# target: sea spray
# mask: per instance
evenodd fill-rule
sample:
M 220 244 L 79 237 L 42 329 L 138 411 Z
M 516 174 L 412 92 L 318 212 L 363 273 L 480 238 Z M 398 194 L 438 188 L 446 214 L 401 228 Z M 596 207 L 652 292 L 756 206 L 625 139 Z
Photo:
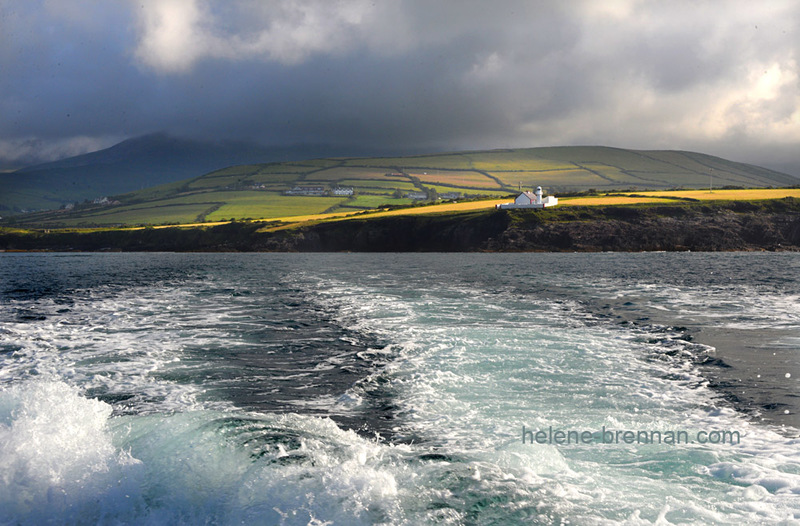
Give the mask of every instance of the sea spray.
M 11 523 L 22 522 L 32 524 L 52 522 L 76 523 L 98 521 L 107 516 L 120 518 L 130 514 L 141 504 L 139 494 L 143 472 L 141 463 L 122 450 L 114 447 L 107 423 L 113 409 L 108 404 L 82 397 L 76 389 L 58 381 L 33 380 L 6 388 L 0 394 L 0 463 L 3 467 L 0 483 L 0 520 Z

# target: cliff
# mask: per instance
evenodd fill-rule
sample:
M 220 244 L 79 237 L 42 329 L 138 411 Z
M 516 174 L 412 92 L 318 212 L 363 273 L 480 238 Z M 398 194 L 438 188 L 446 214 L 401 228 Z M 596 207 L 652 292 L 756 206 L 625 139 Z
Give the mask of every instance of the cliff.
M 674 205 L 567 207 L 542 210 L 497 210 L 455 214 L 364 218 L 322 223 L 274 232 L 260 232 L 263 223 L 237 222 L 215 227 L 114 230 L 83 233 L 67 232 L 0 232 L 0 250 L 96 251 L 105 250 L 128 251 L 399 251 L 679 251 L 800 250 L 800 200 L 788 198 L 779 200 L 755 202 L 693 203 Z

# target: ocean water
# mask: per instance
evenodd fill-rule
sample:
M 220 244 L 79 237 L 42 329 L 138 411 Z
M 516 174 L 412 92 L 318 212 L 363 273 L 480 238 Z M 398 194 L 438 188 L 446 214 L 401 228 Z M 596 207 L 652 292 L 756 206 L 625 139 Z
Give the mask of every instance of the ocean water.
M 800 254 L 681 254 L 2 254 L 0 267 L 0 524 L 381 524 L 394 525 L 443 524 L 800 524 L 800 443 L 797 426 L 800 395 Z

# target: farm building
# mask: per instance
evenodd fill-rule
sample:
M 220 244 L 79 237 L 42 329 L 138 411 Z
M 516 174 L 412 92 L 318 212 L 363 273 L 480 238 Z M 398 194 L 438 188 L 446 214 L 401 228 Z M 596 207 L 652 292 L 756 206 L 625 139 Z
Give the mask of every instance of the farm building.
M 543 208 L 557 205 L 558 199 L 553 196 L 542 197 L 542 188 L 540 186 L 536 188 L 535 192 L 526 191 L 519 194 L 513 203 L 496 204 L 496 208 L 501 209 L 506 209 Z
M 295 186 L 290 190 L 284 191 L 285 195 L 291 195 L 314 196 L 322 196 L 326 195 L 326 191 L 324 187 L 320 186 Z

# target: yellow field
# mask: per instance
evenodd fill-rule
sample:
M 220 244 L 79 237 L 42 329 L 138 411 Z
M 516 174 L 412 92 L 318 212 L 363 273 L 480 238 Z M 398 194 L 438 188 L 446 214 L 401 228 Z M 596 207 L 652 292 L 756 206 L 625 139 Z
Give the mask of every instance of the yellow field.
M 710 191 L 706 190 L 670 191 L 642 192 L 636 192 L 637 195 L 670 197 L 687 198 L 702 200 L 747 200 L 778 199 L 786 197 L 791 197 L 800 198 L 800 189 L 722 189 Z
M 702 200 L 716 199 L 717 200 L 774 199 L 786 197 L 800 197 L 800 189 L 765 189 L 763 190 L 721 190 L 710 193 L 706 191 L 685 191 L 641 192 L 634 194 L 637 196 L 617 195 L 605 195 L 571 198 L 560 198 L 558 207 L 581 206 L 598 206 L 655 203 L 674 203 L 679 201 L 670 198 L 690 198 Z M 377 211 L 366 216 L 370 218 L 406 215 L 414 215 L 469 211 L 494 208 L 498 204 L 512 202 L 511 198 L 497 199 L 442 204 L 411 208 Z M 285 222 L 286 225 L 272 229 L 286 228 L 308 221 L 339 220 L 352 218 L 355 212 L 273 218 L 270 220 Z
M 361 210 L 352 210 L 354 211 L 342 212 L 338 212 L 323 214 L 314 214 L 295 216 L 286 216 L 282 217 L 265 219 L 271 222 L 276 221 L 288 223 L 295 223 L 326 220 L 347 217 L 364 212 Z
M 424 183 L 442 184 L 449 186 L 454 186 L 497 189 L 500 188 L 496 181 L 478 172 L 462 171 L 448 171 L 446 172 L 409 172 L 410 175 L 418 177 Z
M 710 193 L 706 190 L 682 191 L 638 192 L 632 195 L 605 195 L 559 199 L 558 207 L 581 206 L 598 206 L 655 203 L 674 203 L 679 200 L 669 198 L 689 198 L 701 200 L 740 200 L 777 199 L 785 197 L 800 197 L 800 189 L 762 189 L 760 190 L 716 190 Z M 442 204 L 403 209 L 378 211 L 365 216 L 371 218 L 404 215 L 414 215 L 492 209 L 498 204 L 512 202 L 510 198 Z M 335 213 L 275 218 L 271 220 L 286 222 L 292 226 L 300 222 L 351 218 L 355 213 Z
M 498 204 L 508 203 L 514 201 L 509 198 L 449 203 L 393 210 L 382 210 L 360 215 L 355 218 L 375 218 L 397 216 L 462 212 L 487 209 L 493 209 Z M 649 198 L 618 196 L 600 196 L 599 197 L 569 198 L 559 200 L 559 206 L 590 206 L 646 203 L 675 202 L 655 197 Z M 301 223 L 335 220 L 342 220 L 353 219 L 358 212 L 322 214 L 300 216 L 291 216 L 275 218 L 270 218 L 270 221 L 282 221 L 284 225 L 268 227 L 261 231 L 274 231 L 297 226 Z
M 605 195 L 570 198 L 560 198 L 558 207 L 620 205 L 650 203 L 676 203 L 681 197 L 702 200 L 745 200 L 778 199 L 786 197 L 800 198 L 800 189 L 721 190 L 710 192 L 706 190 L 637 192 L 633 195 Z M 323 221 L 337 221 L 358 218 L 374 218 L 396 216 L 462 212 L 495 208 L 499 204 L 511 202 L 510 198 L 439 204 L 393 210 L 353 211 L 263 218 L 259 219 L 273 223 L 273 225 L 265 227 L 260 231 L 272 231 L 295 227 L 305 223 L 313 223 Z M 161 225 L 154 228 L 209 226 L 214 226 L 229 223 L 226 221 L 213 222 Z M 282 223 L 276 226 L 275 222 Z
M 320 221 L 353 219 L 353 215 L 360 214 L 357 218 L 372 218 L 407 215 L 414 215 L 469 211 L 494 208 L 496 204 L 507 203 L 509 199 L 495 199 L 491 200 L 462 202 L 458 203 L 450 203 L 393 210 L 382 210 L 365 214 L 361 211 L 342 213 L 323 214 L 303 216 L 292 216 L 280 218 L 271 218 L 270 221 L 283 221 L 284 225 L 268 227 L 259 231 L 274 231 L 297 226 L 302 223 Z
M 403 215 L 416 215 L 432 213 L 442 213 L 449 212 L 468 211 L 492 208 L 497 204 L 509 202 L 509 199 L 492 199 L 494 200 L 474 201 L 441 204 L 412 208 L 383 211 L 372 214 L 368 217 L 381 217 Z
M 604 196 L 581 197 L 575 198 L 559 198 L 558 206 L 590 206 L 615 205 L 653 203 L 673 203 L 677 201 L 673 200 L 656 197 L 643 197 L 613 196 Z
M 415 215 L 433 213 L 440 213 L 492 209 L 498 204 L 513 202 L 511 198 L 496 199 L 442 204 L 411 208 L 377 212 L 370 214 L 369 217 L 378 217 L 404 215 Z M 559 199 L 559 206 L 589 206 L 653 203 L 675 202 L 670 200 L 655 197 L 650 198 L 619 196 L 599 196 L 597 197 L 588 197 Z

